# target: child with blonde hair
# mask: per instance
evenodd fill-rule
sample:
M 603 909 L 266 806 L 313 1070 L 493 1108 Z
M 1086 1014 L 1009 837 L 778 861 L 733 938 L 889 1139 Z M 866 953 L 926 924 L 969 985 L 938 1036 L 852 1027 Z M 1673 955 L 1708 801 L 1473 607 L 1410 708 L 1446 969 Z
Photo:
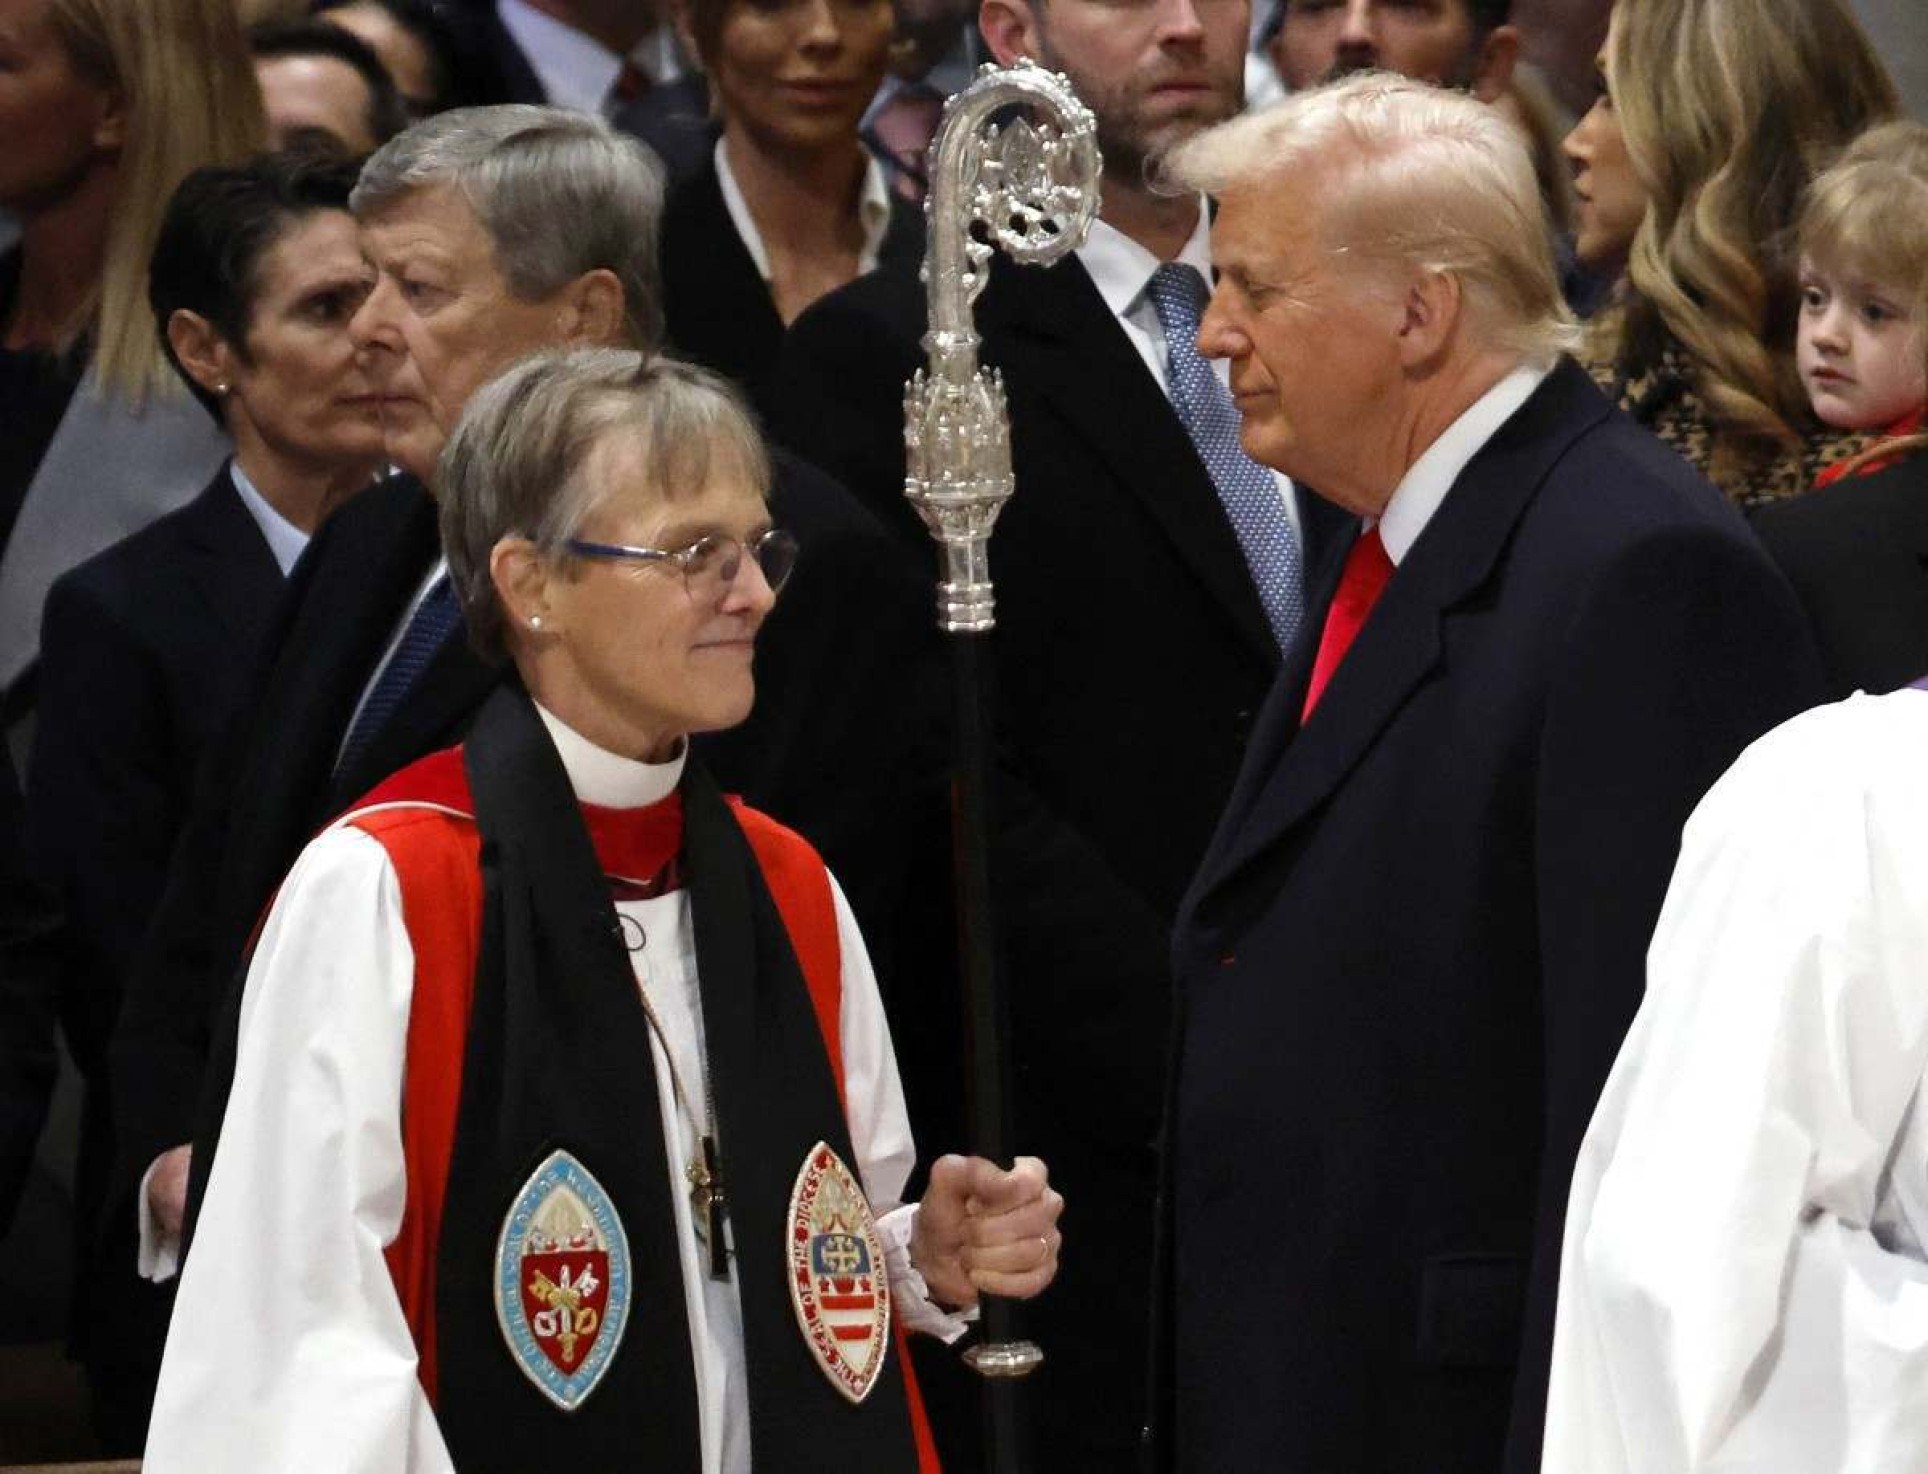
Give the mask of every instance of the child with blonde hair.
M 1865 132 L 1812 185 L 1799 222 L 1801 304 L 1797 332 L 1797 364 L 1816 416 L 1832 428 L 1876 432 L 1882 437 L 1860 455 L 1827 468 L 1816 480 L 1816 487 L 1891 465 L 1928 442 L 1922 423 L 1928 403 L 1928 124 L 1899 120 Z

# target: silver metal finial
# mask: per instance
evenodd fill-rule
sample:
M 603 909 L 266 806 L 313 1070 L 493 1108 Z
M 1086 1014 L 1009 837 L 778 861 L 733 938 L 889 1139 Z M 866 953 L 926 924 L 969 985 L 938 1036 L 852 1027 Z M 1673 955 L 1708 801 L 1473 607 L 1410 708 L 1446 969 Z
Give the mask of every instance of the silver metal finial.
M 1080 245 L 1098 208 L 1100 167 L 1095 120 L 1062 76 L 1023 58 L 1007 69 L 988 65 L 946 105 L 930 151 L 927 252 L 923 272 L 928 298 L 927 364 L 905 386 L 906 494 L 941 548 L 943 575 L 938 587 L 938 625 L 948 633 L 985 632 L 994 626 L 994 602 L 987 547 L 996 517 L 1013 490 L 1007 410 L 1001 376 L 978 365 L 972 305 L 987 281 L 991 256 L 999 248 L 1021 264 L 1049 264 Z M 1036 118 L 1008 114 L 1025 108 Z

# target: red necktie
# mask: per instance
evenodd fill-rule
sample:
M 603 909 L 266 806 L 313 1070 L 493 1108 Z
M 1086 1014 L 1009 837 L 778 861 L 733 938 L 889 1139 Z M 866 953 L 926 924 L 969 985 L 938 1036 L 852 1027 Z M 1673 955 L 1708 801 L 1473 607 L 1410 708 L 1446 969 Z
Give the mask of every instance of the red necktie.
M 606 116 L 614 114 L 623 107 L 640 99 L 651 88 L 651 77 L 631 58 L 626 56 L 604 99 L 604 112 Z
M 1302 713 L 1302 725 L 1308 719 L 1394 571 L 1376 525 L 1361 536 L 1350 551 L 1324 625 Z

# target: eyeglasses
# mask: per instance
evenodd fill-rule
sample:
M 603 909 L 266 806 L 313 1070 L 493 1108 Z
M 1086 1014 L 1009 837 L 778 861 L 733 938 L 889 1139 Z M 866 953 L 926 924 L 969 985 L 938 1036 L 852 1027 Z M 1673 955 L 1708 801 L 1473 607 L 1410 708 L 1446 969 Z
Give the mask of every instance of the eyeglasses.
M 746 544 L 733 537 L 721 534 L 706 535 L 684 549 L 670 550 L 569 539 L 561 545 L 568 552 L 579 557 L 643 563 L 666 562 L 679 566 L 690 598 L 697 603 L 720 602 L 726 591 L 736 583 L 746 551 L 755 562 L 773 594 L 780 592 L 794 569 L 799 551 L 798 539 L 786 531 L 772 527 Z

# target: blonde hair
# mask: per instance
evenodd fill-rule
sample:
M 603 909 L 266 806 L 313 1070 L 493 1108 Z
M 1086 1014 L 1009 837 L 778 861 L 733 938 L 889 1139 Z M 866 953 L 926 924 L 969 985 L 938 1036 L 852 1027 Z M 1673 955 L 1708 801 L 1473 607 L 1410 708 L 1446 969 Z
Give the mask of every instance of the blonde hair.
M 1814 180 L 1801 213 L 1798 237 L 1801 253 L 1834 272 L 1856 275 L 1898 295 L 1915 324 L 1928 329 L 1928 124 L 1904 119 L 1873 128 L 1849 145 L 1837 161 Z M 1928 446 L 1928 431 L 1874 444 L 1847 462 L 1841 474 L 1852 475 L 1867 463 Z
M 151 392 L 179 393 L 179 385 L 167 365 L 147 305 L 148 262 L 168 200 L 179 181 L 196 166 L 239 163 L 265 146 L 267 136 L 258 87 L 232 0 L 50 0 L 49 17 L 75 67 L 119 94 L 126 121 L 115 206 L 107 234 L 93 320 L 93 370 L 103 384 L 139 403 Z
M 1314 172 L 1325 232 L 1353 258 L 1451 275 L 1459 281 L 1471 334 L 1482 346 L 1541 360 L 1573 347 L 1579 332 L 1560 292 L 1544 204 L 1525 144 L 1515 125 L 1498 111 L 1465 95 L 1384 73 L 1371 71 L 1295 94 L 1270 108 L 1227 121 L 1178 147 L 1160 169 L 1161 180 L 1179 189 L 1217 195 L 1287 172 Z
M 1610 91 L 1633 167 L 1647 192 L 1648 207 L 1630 251 L 1627 277 L 1630 294 L 1615 357 L 1620 371 L 1634 377 L 1654 369 L 1671 341 L 1686 354 L 1689 384 L 1712 418 L 1711 479 L 1728 484 L 1798 441 L 1809 412 L 1792 353 L 1798 296 L 1787 236 L 1805 186 L 1843 144 L 1898 111 L 1894 87 L 1856 19 L 1841 0 L 1618 0 L 1606 63 Z

